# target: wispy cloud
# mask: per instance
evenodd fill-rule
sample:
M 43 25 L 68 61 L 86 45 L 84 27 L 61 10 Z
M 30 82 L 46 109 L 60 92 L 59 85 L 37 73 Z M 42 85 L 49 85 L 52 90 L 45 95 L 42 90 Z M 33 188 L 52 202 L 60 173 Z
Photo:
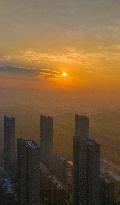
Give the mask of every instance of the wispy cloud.
M 52 52 L 41 52 L 38 50 L 32 50 L 32 49 L 21 52 L 14 54 L 3 56 L 2 55 L 0 59 L 9 63 L 10 62 L 18 62 L 27 64 L 40 66 L 40 68 L 38 69 L 33 69 L 14 67 L 0 67 L 1 71 L 6 72 L 22 75 L 42 76 L 51 77 L 59 76 L 61 74 L 55 69 L 54 69 L 58 64 L 70 65 L 79 67 L 79 71 L 85 72 L 83 73 L 96 72 L 108 73 L 113 72 L 118 73 L 119 68 L 118 67 L 120 60 L 120 45 L 113 44 L 107 47 L 103 45 L 100 45 L 96 46 L 96 50 L 92 50 L 80 51 L 71 48 L 58 52 L 50 51 Z M 51 69 L 47 69 L 47 65 L 54 67 Z
M 102 60 L 106 61 L 110 60 L 115 60 L 120 58 L 120 55 L 118 51 L 118 46 L 116 50 L 115 51 L 115 47 L 113 51 L 113 46 L 115 45 L 111 45 L 111 50 L 109 46 L 109 50 L 104 46 L 98 46 L 96 49 L 96 51 L 90 51 L 88 52 L 87 50 L 83 52 L 72 49 L 66 50 L 60 53 L 50 52 L 52 53 L 45 53 L 35 50 L 29 50 L 13 55 L 9 55 L 3 56 L 3 60 L 12 61 L 17 60 L 21 60 L 27 62 L 31 62 L 40 64 L 45 62 L 52 63 L 69 63 L 67 64 L 76 63 L 82 63 L 94 61 L 98 61 L 102 59 Z M 120 52 L 120 48 L 119 46 L 119 50 Z
M 37 76 L 52 77 L 56 77 L 60 76 L 60 73 L 56 71 L 51 69 L 52 70 L 44 68 L 43 69 L 41 68 L 33 68 L 35 69 L 31 68 L 21 67 L 17 67 L 6 65 L 2 65 L 1 63 L 0 68 L 0 72 L 3 73 L 7 73 L 16 75 L 29 76 Z

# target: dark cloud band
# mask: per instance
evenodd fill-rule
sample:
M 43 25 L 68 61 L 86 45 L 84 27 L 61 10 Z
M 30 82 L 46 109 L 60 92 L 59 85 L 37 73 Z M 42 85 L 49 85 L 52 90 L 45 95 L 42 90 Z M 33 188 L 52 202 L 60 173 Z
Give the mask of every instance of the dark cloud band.
M 3 73 L 7 73 L 16 75 L 31 76 L 38 76 L 53 77 L 59 77 L 60 75 L 60 73 L 56 71 L 51 69 L 41 68 L 32 69 L 24 67 L 18 67 L 10 66 L 0 65 L 0 72 Z

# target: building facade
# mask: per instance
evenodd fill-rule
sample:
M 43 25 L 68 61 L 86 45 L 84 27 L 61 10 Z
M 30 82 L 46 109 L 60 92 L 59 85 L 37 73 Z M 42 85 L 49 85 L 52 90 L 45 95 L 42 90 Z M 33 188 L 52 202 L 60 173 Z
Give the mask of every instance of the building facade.
M 83 116 L 76 115 L 75 118 L 75 135 L 73 141 L 73 204 L 76 205 L 99 205 L 99 201 L 100 181 L 100 147 L 95 141 L 90 139 L 89 136 L 89 120 L 87 117 Z
M 18 180 L 18 197 L 19 205 L 40 205 L 40 149 L 38 145 L 35 141 L 31 140 L 28 140 L 18 139 L 17 144 L 17 170 L 18 176 L 17 174 Z
M 9 171 L 14 170 L 15 166 L 16 154 L 16 146 L 15 131 L 15 118 L 11 117 L 6 117 L 5 115 L 4 120 L 4 166 L 5 170 Z
M 53 118 L 49 116 L 48 117 L 41 115 L 40 118 L 40 143 L 41 157 L 45 159 L 50 159 L 52 157 L 53 149 Z

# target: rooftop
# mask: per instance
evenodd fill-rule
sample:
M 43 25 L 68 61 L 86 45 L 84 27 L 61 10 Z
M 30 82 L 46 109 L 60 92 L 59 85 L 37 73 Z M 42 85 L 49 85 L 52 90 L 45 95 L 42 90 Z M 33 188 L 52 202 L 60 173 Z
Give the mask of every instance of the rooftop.
M 34 140 L 30 140 L 24 139 L 23 141 L 22 139 L 22 143 L 27 146 L 32 147 L 30 148 L 35 149 L 39 147 L 39 146 Z
M 39 145 L 33 140 L 28 140 L 27 143 L 33 148 L 37 148 Z

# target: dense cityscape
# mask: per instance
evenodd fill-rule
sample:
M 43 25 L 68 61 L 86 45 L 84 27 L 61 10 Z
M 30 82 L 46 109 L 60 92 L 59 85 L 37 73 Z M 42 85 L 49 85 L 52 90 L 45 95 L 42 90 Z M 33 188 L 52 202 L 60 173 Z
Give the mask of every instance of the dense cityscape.
M 94 140 L 89 137 L 89 118 L 86 116 L 75 114 L 75 134 L 73 137 L 73 160 L 69 160 L 65 157 L 53 150 L 53 117 L 40 115 L 40 145 L 36 143 L 34 139 L 18 138 L 16 140 L 15 129 L 15 117 L 4 117 L 4 152 L 0 159 L 0 205 L 120 205 L 120 176 L 111 172 L 111 174 L 106 172 L 101 168 L 100 145 Z

